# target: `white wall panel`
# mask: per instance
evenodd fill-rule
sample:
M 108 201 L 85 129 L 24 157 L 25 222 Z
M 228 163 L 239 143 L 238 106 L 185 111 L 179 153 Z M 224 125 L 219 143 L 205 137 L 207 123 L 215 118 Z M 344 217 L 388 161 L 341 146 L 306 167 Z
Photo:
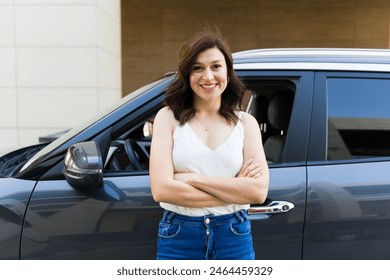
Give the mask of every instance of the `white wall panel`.
M 72 5 L 77 4 L 75 5 L 86 4 L 95 4 L 96 2 L 96 0 L 11 0 L 14 1 L 16 5 L 24 4 L 31 5 L 36 4 L 43 5 L 41 4 L 52 5 L 61 5 L 68 4 Z M 117 0 L 113 0 L 115 1 Z
M 15 89 L 12 89 L 0 88 L 0 129 L 3 128 L 15 128 L 17 125 L 17 97 L 15 93 Z
M 117 103 L 121 99 L 122 95 L 122 93 L 120 89 L 117 90 L 113 89 L 99 89 L 98 99 L 99 97 L 98 104 L 98 110 L 100 111 L 105 110 L 110 107 Z
M 0 89 L 1 91 L 1 87 L 15 87 L 16 85 L 15 68 L 15 48 L 11 47 L 0 47 Z
M 98 74 L 98 86 L 104 88 L 117 89 L 121 89 L 121 62 L 120 57 L 114 55 L 104 50 L 98 50 L 99 57 Z
M 96 46 L 96 7 L 92 5 L 78 6 L 58 6 L 60 5 L 46 6 L 37 5 L 35 6 L 16 6 L 16 42 L 18 46 Z
M 15 128 L 10 129 L 6 129 L 0 128 L 0 136 L 1 134 L 0 141 L 0 151 L 1 153 L 4 149 L 11 148 L 15 148 L 19 146 L 18 139 L 18 130 Z
M 121 36 L 120 23 L 116 21 L 109 15 L 104 11 L 100 9 L 97 9 L 97 42 L 99 47 L 104 49 L 120 57 L 121 51 L 121 46 L 120 42 Z
M 71 128 L 84 122 L 89 118 L 97 114 L 98 102 L 96 90 L 92 89 L 24 89 L 19 91 L 19 128 L 26 128 L 31 127 L 40 128 L 56 128 L 60 129 L 67 128 Z
M 26 47 L 22 47 L 17 49 L 17 68 L 18 86 L 27 87 L 96 87 L 97 83 L 97 63 L 96 48 L 88 47 L 82 48 L 76 47 L 72 48 L 60 47 L 51 48 L 47 47 L 36 47 L 30 48 Z
M 121 19 L 121 1 L 119 0 L 96 0 L 97 2 L 98 7 L 99 7 L 112 17 L 113 19 L 119 23 L 120 23 Z M 122 0 L 125 1 L 127 0 Z
M 4 45 L 7 46 L 13 45 L 15 44 L 14 31 L 14 7 L 10 5 L 4 5 L 0 6 L 0 46 Z

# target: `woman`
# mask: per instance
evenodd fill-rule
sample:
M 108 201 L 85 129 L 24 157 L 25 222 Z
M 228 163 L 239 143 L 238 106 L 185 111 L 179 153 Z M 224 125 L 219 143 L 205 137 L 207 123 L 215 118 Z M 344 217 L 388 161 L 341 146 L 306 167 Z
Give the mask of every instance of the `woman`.
M 245 88 L 242 82 L 235 76 L 231 54 L 228 47 L 219 35 L 211 33 L 201 33 L 192 38 L 181 50 L 178 74 L 177 78 L 166 92 L 166 107 L 162 108 L 155 117 L 150 162 L 150 175 L 153 198 L 165 209 L 159 228 L 157 259 L 255 259 L 247 210 L 250 203 L 263 203 L 267 196 L 269 175 L 258 124 L 250 114 L 239 111 Z

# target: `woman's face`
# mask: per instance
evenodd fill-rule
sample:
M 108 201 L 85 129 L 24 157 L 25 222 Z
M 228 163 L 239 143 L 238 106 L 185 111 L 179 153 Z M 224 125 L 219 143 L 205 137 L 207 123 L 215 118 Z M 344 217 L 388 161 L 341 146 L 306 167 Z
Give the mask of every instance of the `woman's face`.
M 226 88 L 228 82 L 227 79 L 227 67 L 224 55 L 218 48 L 210 48 L 198 54 L 189 76 L 190 84 L 191 87 L 196 96 L 194 96 L 206 101 L 210 101 L 214 99 L 220 99 L 223 92 Z

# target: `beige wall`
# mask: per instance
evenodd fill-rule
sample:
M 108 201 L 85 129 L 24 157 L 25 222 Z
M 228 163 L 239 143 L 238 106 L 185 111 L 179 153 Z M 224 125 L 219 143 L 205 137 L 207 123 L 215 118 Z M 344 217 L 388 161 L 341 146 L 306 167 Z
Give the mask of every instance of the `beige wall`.
M 121 36 L 120 0 L 0 0 L 0 149 L 35 144 L 40 136 L 58 132 L 78 125 L 121 97 Z
M 216 25 L 227 39 L 233 51 L 256 48 L 291 47 L 340 47 L 363 48 L 389 48 L 389 34 L 390 0 L 255 0 L 199 0 L 195 1 L 173 0 L 122 0 L 122 55 L 123 91 L 124 95 L 150 81 L 165 72 L 176 69 L 178 51 L 184 42 L 192 35 L 203 28 L 207 24 Z

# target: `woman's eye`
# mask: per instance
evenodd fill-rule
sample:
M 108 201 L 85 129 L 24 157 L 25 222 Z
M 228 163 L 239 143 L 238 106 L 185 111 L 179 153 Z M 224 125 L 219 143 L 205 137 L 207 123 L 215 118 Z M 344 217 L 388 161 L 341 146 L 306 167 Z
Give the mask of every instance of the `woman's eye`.
M 202 69 L 202 67 L 200 66 L 194 66 L 193 69 L 193 71 L 201 71 Z
M 214 70 L 215 69 L 217 69 L 223 66 L 219 64 L 215 64 L 217 65 L 213 65 Z

